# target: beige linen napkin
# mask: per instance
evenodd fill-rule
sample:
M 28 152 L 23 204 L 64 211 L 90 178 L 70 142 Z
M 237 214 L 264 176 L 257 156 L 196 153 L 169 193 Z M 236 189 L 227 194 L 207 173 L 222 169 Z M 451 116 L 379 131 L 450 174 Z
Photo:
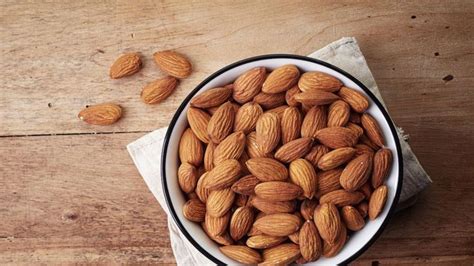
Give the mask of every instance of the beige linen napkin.
M 127 148 L 137 168 L 144 179 L 148 187 L 158 201 L 165 212 L 169 215 L 168 211 L 162 191 L 160 170 L 162 142 L 167 128 L 162 128 L 152 132 L 129 144 Z M 361 52 L 355 38 L 349 37 L 345 37 L 328 45 L 325 47 L 309 55 L 309 56 L 332 64 L 344 70 L 352 75 L 360 81 L 384 104 L 378 88 L 364 57 Z M 401 128 L 397 128 L 403 155 L 403 185 L 399 201 L 399 205 L 404 206 L 414 202 L 416 195 L 431 183 L 431 180 L 420 164 L 415 155 L 412 151 L 407 141 L 407 137 Z M 181 233 L 174 223 L 172 218 L 168 216 L 168 221 L 171 245 L 178 265 L 212 265 L 212 263 L 191 245 Z

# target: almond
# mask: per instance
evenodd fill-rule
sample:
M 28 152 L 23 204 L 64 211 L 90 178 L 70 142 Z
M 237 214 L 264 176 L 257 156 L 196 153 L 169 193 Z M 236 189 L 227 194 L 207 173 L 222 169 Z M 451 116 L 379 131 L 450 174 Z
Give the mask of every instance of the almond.
M 293 87 L 286 91 L 285 96 L 286 104 L 287 102 L 288 106 L 295 107 L 297 107 L 301 104 L 295 100 L 294 97 L 297 94 L 301 92 L 298 86 L 297 85 L 293 86 Z
M 317 188 L 317 177 L 316 172 L 310 162 L 304 159 L 297 159 L 292 161 L 289 167 L 289 173 L 291 181 L 303 189 L 303 195 L 307 198 L 311 199 L 314 195 Z
M 300 133 L 302 122 L 302 116 L 298 108 L 294 107 L 287 107 L 283 113 L 281 121 L 281 136 L 283 144 L 285 144 L 300 137 Z
M 252 132 L 247 135 L 247 139 L 246 144 L 247 152 L 250 158 L 270 157 L 272 157 L 272 154 L 263 152 L 259 145 L 257 144 L 256 137 L 256 132 Z
M 296 232 L 288 236 L 288 237 L 290 240 L 292 242 L 296 244 L 299 244 L 299 231 L 296 231 Z
M 362 144 L 357 144 L 353 147 L 356 149 L 356 155 L 359 156 L 366 153 L 373 154 L 374 154 L 374 150 L 370 147 L 368 145 Z
M 215 143 L 219 143 L 229 135 L 232 131 L 235 117 L 234 109 L 231 103 L 227 102 L 219 107 L 217 111 L 212 116 L 208 124 L 207 131 L 211 141 Z
M 208 124 L 210 120 L 210 115 L 204 111 L 200 109 L 192 107 L 190 107 L 187 112 L 187 117 L 190 127 L 198 138 L 204 143 L 208 143 L 210 142 L 209 137 L 207 131 Z
M 246 246 L 242 245 L 227 245 L 229 246 L 225 246 L 219 247 L 222 253 L 234 260 L 240 263 L 247 264 L 256 264 L 262 261 L 261 255 L 256 251 Z
M 208 235 L 213 236 L 221 235 L 225 233 L 229 224 L 229 223 L 231 216 L 231 212 L 227 212 L 226 214 L 220 217 L 214 217 L 208 214 L 205 215 L 205 221 L 204 219 L 205 226 L 207 230 Z
M 221 245 L 222 245 L 226 246 L 234 244 L 232 239 L 227 231 L 221 235 L 219 235 L 213 236 L 208 233 L 205 225 L 203 224 L 205 223 L 201 223 L 201 225 L 203 229 L 209 237 L 217 243 Z
M 328 193 L 321 196 L 320 199 L 320 203 L 331 203 L 337 206 L 337 207 L 341 207 L 349 205 L 355 205 L 362 201 L 364 199 L 364 195 L 360 192 L 350 192 L 343 190 L 345 189 L 340 189 L 338 190 L 332 191 Z
M 363 218 L 365 218 L 368 214 L 368 203 L 365 201 L 364 201 L 360 203 L 357 206 L 356 205 L 357 209 Z
M 366 113 L 364 113 L 361 118 L 361 122 L 366 134 L 367 134 L 368 138 L 378 146 L 383 147 L 385 143 L 384 140 L 382 132 L 377 122 L 370 114 Z
M 218 106 L 226 102 L 230 97 L 232 93 L 232 89 L 223 87 L 216 87 L 218 88 L 213 88 L 205 91 L 197 95 L 191 100 L 190 104 L 195 107 L 202 108 L 208 108 Z
M 350 161 L 346 166 L 343 171 L 340 178 L 340 182 L 342 187 L 348 191 L 355 191 L 361 187 L 365 183 L 366 183 L 369 177 L 372 170 L 372 154 L 363 154 Z
M 264 81 L 266 77 L 266 69 L 263 67 L 257 67 L 249 70 L 241 75 L 235 80 L 233 88 L 233 99 L 237 102 L 242 104 L 251 101 L 261 90 Z
M 288 265 L 290 264 L 301 256 L 299 246 L 295 244 L 291 243 L 284 243 L 271 248 L 265 249 L 263 252 L 263 261 L 260 265 Z
M 300 89 L 304 92 L 316 90 L 320 90 L 330 92 L 335 92 L 339 90 L 343 84 L 336 78 L 328 74 L 321 72 L 315 71 L 307 72 L 303 74 L 299 80 L 298 85 Z
M 339 99 L 339 98 L 336 94 L 329 92 L 317 90 L 313 90 L 311 91 L 303 92 L 295 95 L 294 98 L 296 101 L 301 103 L 314 106 L 315 105 L 323 105 L 330 104 L 335 101 Z
M 186 162 L 195 165 L 193 166 L 198 166 L 202 163 L 203 159 L 204 152 L 202 144 L 200 141 L 190 128 L 187 128 L 181 137 L 178 149 L 180 159 L 182 163 Z
M 255 227 L 255 221 L 254 223 L 249 231 L 247 235 L 250 237 L 259 235 L 263 235 L 263 233 Z M 262 213 L 264 212 L 260 212 L 256 215 L 255 220 L 256 221 L 267 215 L 268 214 Z M 251 201 L 252 201 L 252 199 L 248 200 Z
M 322 254 L 323 248 L 320 236 L 313 221 L 306 221 L 301 228 L 299 234 L 299 245 L 301 254 L 304 259 L 308 261 L 314 261 L 318 259 Z
M 241 194 L 236 194 L 236 198 L 234 204 L 237 208 L 238 207 L 250 206 L 249 202 L 248 204 L 249 196 Z
M 306 114 L 302 123 L 301 130 L 301 136 L 304 137 L 312 137 L 312 138 L 316 137 L 316 133 L 327 126 L 327 114 L 326 107 L 322 106 L 315 106 L 311 108 L 310 108 Z
M 265 249 L 273 247 L 283 242 L 288 238 L 284 237 L 273 236 L 263 235 L 258 235 L 256 236 L 252 236 L 247 239 L 246 244 L 248 247 L 256 249 Z
M 242 194 L 245 195 L 253 195 L 255 186 L 260 183 L 259 179 L 252 175 L 248 175 L 241 178 L 232 185 L 231 189 L 236 193 Z
M 316 194 L 316 195 L 319 199 L 321 196 L 333 191 L 337 190 L 341 188 L 339 180 L 340 180 L 340 176 L 343 170 L 342 168 L 336 168 L 331 170 L 319 172 L 318 175 L 318 190 Z
M 303 195 L 303 190 L 297 185 L 291 183 L 279 181 L 270 181 L 268 182 L 264 182 L 259 184 L 255 186 L 255 193 L 259 198 L 270 201 L 289 201 L 298 198 L 302 193 Z
M 364 94 L 358 91 L 343 86 L 339 91 L 338 95 L 343 100 L 349 104 L 354 111 L 361 113 L 365 112 L 368 109 L 369 103 L 367 99 L 364 95 Z
M 227 188 L 233 185 L 235 181 L 237 181 L 240 176 L 241 171 L 241 167 L 239 162 L 234 159 L 229 159 L 224 161 L 223 161 L 216 165 L 209 173 L 207 179 L 206 185 L 205 187 L 210 190 L 218 190 L 222 189 Z
M 334 127 L 345 126 L 349 120 L 350 114 L 350 106 L 345 102 L 341 100 L 339 100 L 334 102 L 329 106 L 328 119 L 327 127 Z
M 340 233 L 335 242 L 336 243 L 330 243 L 326 241 L 324 241 L 323 246 L 323 256 L 329 258 L 329 257 L 333 257 L 338 254 L 343 247 L 345 243 L 347 240 L 347 230 L 345 226 L 341 223 L 341 228 Z
M 256 127 L 256 140 L 259 146 L 264 153 L 272 152 L 278 144 L 280 140 L 281 134 L 280 124 L 280 120 L 276 114 L 270 113 L 265 113 L 260 116 L 257 122 Z
M 235 196 L 234 192 L 229 188 L 221 190 L 217 190 L 210 192 L 206 202 L 206 209 L 208 214 L 214 217 L 220 217 L 224 215 L 229 211 L 232 206 Z
M 341 229 L 341 222 L 340 218 L 339 213 L 335 205 L 331 203 L 321 203 L 321 205 L 315 210 L 314 219 L 317 228 L 322 239 L 323 239 L 329 243 L 334 244 L 339 236 Z
M 305 220 L 313 220 L 314 211 L 316 208 L 318 204 L 318 201 L 314 199 L 305 199 L 301 204 L 300 208 L 300 212 L 302 216 Z
M 321 157 L 325 154 L 329 152 L 329 148 L 323 145 L 315 145 L 305 157 L 305 159 L 309 161 L 315 168 L 317 167 L 317 163 Z
M 206 187 L 208 172 L 204 172 L 200 177 L 196 185 L 196 189 L 195 191 L 198 197 L 202 202 L 206 203 L 210 192 Z
M 128 53 L 122 55 L 118 58 L 116 60 L 112 65 L 110 68 L 109 75 L 112 79 L 117 79 L 123 77 L 132 75 L 136 73 L 140 70 L 142 65 L 140 57 L 138 53 Z
M 301 222 L 300 218 L 295 215 L 286 213 L 278 213 L 276 214 L 270 214 L 263 217 L 255 221 L 254 226 L 259 230 L 265 234 L 273 236 L 287 236 L 297 231 L 301 227 Z
M 147 84 L 143 89 L 140 96 L 143 101 L 147 104 L 153 104 L 160 103 L 171 95 L 177 87 L 178 81 L 176 78 L 168 76 L 168 77 L 161 78 Z
M 354 146 L 357 142 L 357 136 L 349 129 L 342 127 L 331 127 L 329 128 L 325 128 L 320 130 L 316 133 L 316 137 L 321 143 L 330 148 L 335 149 L 345 147 L 350 147 Z
M 182 191 L 186 193 L 190 193 L 190 192 L 194 191 L 195 188 L 197 183 L 198 177 L 197 169 L 192 165 L 188 163 L 184 162 L 186 163 L 182 163 L 178 169 L 178 182 Z
M 200 222 L 204 221 L 205 214 L 206 212 L 206 208 L 205 204 L 200 201 L 196 199 L 192 199 L 192 200 L 187 201 L 183 207 L 183 216 L 187 219 L 194 222 Z
M 370 181 L 368 181 L 358 190 L 364 194 L 365 199 L 370 199 L 370 196 L 372 192 L 372 188 L 370 184 Z
M 188 59 L 183 55 L 179 53 L 172 51 L 162 51 L 154 53 L 153 55 L 155 62 L 160 69 L 170 75 L 180 79 L 188 77 L 192 71 L 192 66 Z
M 246 164 L 250 172 L 261 181 L 265 182 L 266 181 L 280 181 L 288 179 L 288 171 L 286 167 L 281 163 L 274 159 L 268 158 L 252 158 L 247 161 Z
M 286 105 L 282 105 L 268 110 L 264 113 L 272 113 L 276 114 L 279 118 L 281 120 L 283 116 L 284 111 L 289 107 Z
M 246 151 L 244 150 L 242 153 L 242 154 L 239 159 L 239 163 L 241 164 L 241 171 L 242 175 L 249 175 L 250 173 L 246 165 L 246 163 L 250 158 Z
M 81 111 L 78 115 L 79 119 L 89 124 L 96 125 L 109 125 L 114 123 L 120 119 L 122 115 L 122 108 L 118 105 L 111 103 L 103 103 L 105 104 L 100 104 L 89 106 Z
M 352 231 L 358 231 L 364 227 L 365 223 L 364 219 L 362 217 L 357 209 L 351 206 L 344 206 L 341 210 L 341 215 L 344 222 L 348 229 Z
M 346 127 L 351 130 L 352 130 L 355 135 L 357 135 L 357 137 L 359 137 L 363 135 L 364 131 L 360 126 L 354 123 L 350 122 L 348 123 L 347 123 Z
M 223 141 L 219 143 L 214 152 L 214 165 L 218 165 L 224 161 L 228 159 L 239 159 L 241 156 L 245 148 L 246 136 L 242 131 L 238 131 L 226 137 Z
M 204 156 L 204 167 L 206 171 L 209 171 L 213 169 L 214 165 L 213 161 L 214 159 L 214 155 L 215 149 L 217 146 L 217 145 L 211 142 L 207 145 Z
M 265 109 L 269 109 L 277 107 L 284 104 L 285 102 L 285 93 L 280 93 L 272 94 L 261 92 L 255 96 L 253 100 L 254 102 L 259 104 L 260 105 Z
M 363 144 L 369 147 L 374 151 L 378 150 L 380 147 L 374 143 L 371 139 L 368 138 L 366 134 L 364 134 L 360 136 L 359 141 L 360 144 Z
M 356 149 L 349 147 L 343 147 L 345 148 L 341 148 L 333 150 L 329 152 L 322 156 L 318 162 L 318 166 L 321 170 L 325 170 L 325 171 L 333 169 L 345 163 L 351 159 L 355 154 Z
M 268 214 L 283 213 L 291 213 L 291 212 L 295 211 L 296 206 L 296 202 L 294 201 L 270 201 L 261 199 L 257 197 L 253 197 L 251 201 L 252 206 L 264 213 Z
M 392 153 L 389 149 L 383 148 L 378 150 L 375 154 L 373 164 L 373 169 L 371 181 L 372 185 L 372 187 L 377 188 L 383 184 L 391 168 L 392 162 Z
M 300 74 L 298 68 L 294 65 L 283 65 L 273 70 L 268 76 L 264 82 L 261 90 L 265 93 L 269 93 L 273 94 L 283 92 L 289 89 L 298 82 L 298 79 Z
M 289 163 L 299 158 L 303 157 L 311 150 L 312 144 L 312 139 L 308 137 L 304 138 L 301 138 L 293 140 L 285 144 L 278 149 L 275 154 L 275 158 L 285 163 Z
M 383 185 L 377 188 L 372 194 L 369 203 L 368 210 L 369 220 L 373 220 L 378 217 L 378 216 L 382 211 L 385 205 L 387 198 L 388 190 L 387 186 Z
M 263 114 L 263 110 L 259 104 L 253 102 L 249 102 L 240 107 L 237 112 L 235 118 L 234 127 L 234 131 L 242 131 L 247 134 L 255 130 L 257 121 L 259 117 Z
M 238 207 L 234 212 L 231 219 L 230 223 L 230 227 L 229 229 L 231 237 L 235 240 L 240 240 L 243 236 L 247 234 L 253 224 L 254 220 L 254 214 L 251 208 L 249 207 Z

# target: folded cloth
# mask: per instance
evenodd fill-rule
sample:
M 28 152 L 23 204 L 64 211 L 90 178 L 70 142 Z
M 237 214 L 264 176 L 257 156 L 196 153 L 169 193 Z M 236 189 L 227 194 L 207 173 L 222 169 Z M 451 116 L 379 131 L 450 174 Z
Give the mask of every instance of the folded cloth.
M 146 184 L 168 216 L 170 216 L 166 205 L 162 190 L 160 170 L 162 144 L 167 128 L 162 128 L 152 132 L 129 144 L 127 148 L 138 170 L 144 179 Z M 325 47 L 309 55 L 309 56 L 332 64 L 344 70 L 352 75 L 360 81 L 384 104 L 378 88 L 364 57 L 361 52 L 355 38 L 349 37 L 345 37 L 328 45 Z M 431 180 L 420 164 L 415 155 L 412 151 L 407 141 L 408 137 L 401 128 L 397 128 L 399 138 L 403 155 L 403 185 L 399 201 L 399 206 L 406 206 L 413 202 L 417 194 L 430 184 Z M 212 265 L 213 263 L 196 250 L 181 233 L 175 224 L 172 218 L 168 217 L 168 223 L 170 234 L 170 241 L 176 261 L 178 265 Z

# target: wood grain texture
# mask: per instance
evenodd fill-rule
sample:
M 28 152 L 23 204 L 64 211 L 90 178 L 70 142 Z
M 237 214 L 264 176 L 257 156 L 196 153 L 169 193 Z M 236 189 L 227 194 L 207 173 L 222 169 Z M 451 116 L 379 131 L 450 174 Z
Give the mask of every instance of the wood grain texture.
M 434 182 L 428 190 L 422 193 L 416 205 L 396 215 L 380 238 L 355 264 L 408 264 L 471 265 L 474 261 L 474 170 L 471 165 L 474 154 L 474 72 L 474 2 L 467 1 L 418 1 L 411 3 L 392 1 L 267 1 L 253 2 L 139 1 L 38 3 L 11 1 L 0 2 L 0 81 L 0 218 L 0 264 L 80 264 L 87 263 L 162 264 L 175 263 L 168 238 L 166 217 L 140 177 L 126 151 L 125 145 L 147 132 L 166 125 L 181 101 L 206 76 L 232 62 L 255 55 L 273 53 L 292 53 L 305 55 L 343 36 L 355 36 L 371 68 L 393 119 L 410 134 L 410 144 Z M 175 93 L 162 104 L 149 106 L 142 103 L 139 97 L 142 86 L 162 75 L 152 61 L 153 51 L 173 48 L 192 59 L 195 72 L 181 83 Z M 107 127 L 89 126 L 77 120 L 77 113 L 86 105 L 107 101 L 117 102 L 125 108 L 125 116 L 118 124 Z M 144 56 L 144 69 L 134 76 L 118 80 L 109 80 L 108 73 L 110 65 L 122 52 L 139 51 Z M 449 81 L 443 80 L 448 74 L 454 77 Z

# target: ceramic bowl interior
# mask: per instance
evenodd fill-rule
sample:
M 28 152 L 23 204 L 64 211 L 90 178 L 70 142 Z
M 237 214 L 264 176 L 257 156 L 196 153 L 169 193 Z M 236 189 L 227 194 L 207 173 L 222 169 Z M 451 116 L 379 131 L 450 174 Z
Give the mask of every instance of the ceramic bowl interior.
M 347 87 L 355 89 L 365 94 L 370 102 L 370 107 L 367 111 L 378 121 L 386 140 L 386 147 L 393 152 L 393 165 L 386 181 L 388 188 L 387 202 L 383 211 L 377 219 L 368 222 L 362 230 L 353 234 L 337 256 L 330 258 L 322 258 L 310 265 L 344 264 L 356 258 L 371 245 L 382 231 L 397 202 L 401 187 L 402 160 L 400 146 L 395 129 L 386 111 L 376 98 L 362 83 L 343 71 L 327 63 L 310 58 L 292 55 L 266 55 L 243 60 L 228 66 L 215 73 L 201 83 L 182 103 L 171 122 L 163 144 L 162 169 L 163 187 L 169 210 L 185 239 L 204 255 L 214 262 L 220 264 L 234 264 L 238 263 L 223 255 L 218 249 L 218 245 L 209 238 L 198 224 L 189 221 L 183 217 L 182 208 L 186 201 L 177 181 L 177 170 L 179 166 L 178 151 L 178 143 L 183 132 L 188 126 L 186 115 L 190 99 L 206 90 L 230 83 L 245 71 L 255 67 L 262 66 L 271 69 L 287 64 L 294 64 L 302 71 L 321 71 L 336 77 Z

